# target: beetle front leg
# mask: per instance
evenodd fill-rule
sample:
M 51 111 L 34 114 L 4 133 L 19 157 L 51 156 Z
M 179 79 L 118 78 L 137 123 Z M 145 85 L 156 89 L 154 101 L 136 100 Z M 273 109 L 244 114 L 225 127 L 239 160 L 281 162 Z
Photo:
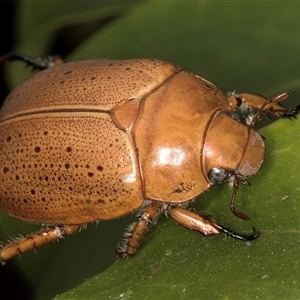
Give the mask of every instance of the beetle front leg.
M 121 244 L 116 251 L 117 255 L 122 257 L 126 257 L 134 255 L 138 250 L 141 245 L 142 241 L 146 234 L 148 230 L 148 226 L 154 223 L 159 215 L 163 208 L 163 204 L 161 203 L 153 202 L 144 209 L 140 216 L 138 221 L 130 225 L 127 232 L 124 235 L 124 239 Z
M 253 228 L 253 233 L 248 235 L 243 235 L 235 232 L 225 227 L 214 222 L 209 218 L 201 216 L 187 209 L 180 206 L 176 206 L 168 205 L 167 210 L 173 219 L 179 224 L 191 230 L 196 230 L 204 235 L 219 234 L 222 232 L 234 238 L 246 241 L 255 240 L 261 233 Z
M 296 117 L 296 116 L 300 111 L 300 105 L 296 106 L 289 111 L 280 103 L 288 98 L 289 94 L 288 92 L 282 93 L 271 98 L 267 98 L 263 96 L 258 94 L 246 93 L 241 93 L 239 94 L 234 92 L 229 94 L 228 99 L 230 106 L 235 110 L 240 109 L 242 112 L 250 108 L 257 110 L 259 113 L 262 112 L 266 113 L 269 116 L 274 115 L 278 117 L 291 119 Z M 257 119 L 255 123 L 259 120 L 259 115 L 257 115 Z
M 62 225 L 64 226 L 59 226 L 46 228 L 31 234 L 25 237 L 15 239 L 15 240 L 0 248 L 0 264 L 4 265 L 6 262 L 8 260 L 15 256 L 20 255 L 24 253 L 33 249 L 36 249 L 43 246 L 53 242 L 63 237 L 68 236 L 76 232 L 86 225 Z
M 195 230 L 203 234 L 203 235 L 220 234 L 220 230 L 213 225 L 214 224 L 209 218 L 205 218 L 187 209 L 180 206 L 176 206 L 170 205 L 167 208 L 167 210 L 170 214 L 173 219 L 179 224 L 191 230 Z

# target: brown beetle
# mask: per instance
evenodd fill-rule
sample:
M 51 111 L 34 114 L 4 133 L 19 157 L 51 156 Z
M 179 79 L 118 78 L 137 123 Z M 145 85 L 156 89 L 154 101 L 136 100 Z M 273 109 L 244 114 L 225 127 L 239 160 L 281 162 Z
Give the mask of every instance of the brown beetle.
M 233 195 L 230 207 L 234 214 L 241 218 L 247 219 L 246 215 L 235 210 L 234 202 L 239 183 L 246 183 L 244 179 L 257 173 L 263 162 L 265 150 L 263 139 L 253 128 L 262 112 L 288 118 L 294 117 L 299 112 L 299 105 L 289 112 L 279 103 L 287 97 L 287 92 L 270 99 L 255 94 L 233 94 L 226 98 L 213 84 L 202 78 L 182 70 L 178 65 L 154 59 L 142 59 L 122 61 L 94 60 L 63 63 L 58 59 L 38 59 L 19 54 L 7 54 L 1 61 L 21 60 L 38 69 L 43 70 L 15 88 L 6 99 L 0 113 L 0 162 L 1 166 L 0 209 L 13 217 L 29 222 L 53 225 L 3 246 L 0 252 L 0 261 L 3 265 L 11 257 L 52 242 L 79 230 L 88 223 L 99 220 L 108 220 L 122 216 L 142 207 L 138 222 L 133 224 L 122 245 L 118 250 L 119 256 L 135 255 L 149 226 L 163 210 L 167 212 L 177 223 L 206 235 L 224 233 L 241 240 L 253 240 L 261 234 L 256 230 L 250 235 L 238 234 L 216 223 L 210 218 L 201 216 L 187 209 L 186 204 L 213 185 L 233 180 Z M 257 113 L 247 121 L 236 110 L 245 106 L 256 109 Z

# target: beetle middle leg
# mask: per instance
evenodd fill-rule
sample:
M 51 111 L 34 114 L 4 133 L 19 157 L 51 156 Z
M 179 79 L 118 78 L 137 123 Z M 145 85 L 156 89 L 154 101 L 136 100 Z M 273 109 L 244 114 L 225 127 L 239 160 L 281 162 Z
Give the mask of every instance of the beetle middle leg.
M 158 216 L 163 209 L 164 205 L 163 203 L 156 202 L 152 202 L 150 205 L 146 206 L 140 215 L 139 220 L 135 223 L 134 223 L 128 228 L 128 232 L 124 234 L 124 239 L 121 246 L 120 245 L 116 251 L 117 255 L 122 257 L 126 257 L 134 255 L 138 250 L 141 245 L 142 241 L 146 234 L 148 230 L 148 226 L 155 222 Z
M 210 218 L 201 216 L 187 209 L 180 206 L 176 206 L 168 205 L 167 210 L 173 219 L 179 224 L 191 230 L 196 230 L 204 235 L 219 234 L 222 232 L 231 237 L 241 240 L 248 241 L 253 240 L 260 236 L 260 232 L 253 228 L 253 233 L 251 234 L 245 235 L 234 232 L 234 231 L 216 223 L 212 220 Z
M 63 237 L 71 235 L 76 232 L 86 225 L 63 225 L 61 226 L 51 227 L 40 230 L 25 237 L 15 239 L 15 240 L 3 246 L 3 248 L 0 247 L 0 264 L 4 265 L 6 261 L 15 256 L 20 255 L 30 250 L 38 248 L 53 242 Z

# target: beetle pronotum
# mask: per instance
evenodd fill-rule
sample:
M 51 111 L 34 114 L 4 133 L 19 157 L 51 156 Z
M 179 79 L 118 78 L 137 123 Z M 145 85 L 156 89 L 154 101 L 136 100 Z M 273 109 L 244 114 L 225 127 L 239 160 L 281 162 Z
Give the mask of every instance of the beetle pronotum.
M 127 234 L 123 244 L 118 250 L 118 254 L 125 257 L 135 254 L 149 226 L 164 211 L 181 225 L 206 235 L 224 233 L 242 240 L 253 240 L 261 234 L 255 228 L 252 234 L 246 235 L 239 234 L 217 223 L 209 217 L 201 216 L 188 209 L 187 204 L 214 184 L 221 184 L 231 180 L 233 184 L 233 194 L 230 209 L 236 216 L 245 219 L 249 217 L 235 209 L 234 202 L 239 183 L 248 183 L 244 180 L 257 173 L 263 162 L 265 150 L 263 138 L 253 129 L 262 113 L 291 119 L 300 111 L 300 105 L 289 111 L 280 104 L 289 94 L 284 93 L 268 100 L 264 96 L 249 93 L 232 94 L 227 98 L 211 83 L 200 77 L 184 71 L 178 65 L 154 59 L 142 59 L 121 61 L 103 60 L 92 60 L 64 63 L 58 58 L 39 59 L 16 53 L 11 53 L 1 58 L 1 62 L 20 60 L 41 71 L 14 89 L 6 99 L 0 113 L 0 209 L 11 216 L 28 222 L 49 224 L 47 228 L 2 246 L 0 253 L 0 260 L 2 264 L 12 257 L 74 233 L 90 222 L 116 218 L 141 208 L 140 217 Z M 257 110 L 248 121 L 236 111 L 245 107 Z

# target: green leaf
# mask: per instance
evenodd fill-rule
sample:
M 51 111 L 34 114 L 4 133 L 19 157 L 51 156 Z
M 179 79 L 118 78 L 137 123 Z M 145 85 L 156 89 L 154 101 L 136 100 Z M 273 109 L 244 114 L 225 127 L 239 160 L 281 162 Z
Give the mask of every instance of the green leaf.
M 142 1 L 88 1 L 84 2 L 78 1 L 65 0 L 61 1 L 49 1 L 45 3 L 44 1 L 20 1 L 17 12 L 18 27 L 16 33 L 18 37 L 17 43 L 14 48 L 18 51 L 35 56 L 48 56 L 47 49 L 49 49 L 56 37 L 58 30 L 76 25 L 70 34 L 75 36 L 69 38 L 70 43 L 80 35 L 83 40 L 87 22 L 93 25 L 93 22 L 97 22 L 93 27 L 99 27 L 104 23 L 122 13 L 131 7 Z M 10 84 L 13 86 L 19 83 L 30 73 L 24 69 L 23 65 L 18 64 L 10 68 Z
M 231 191 L 226 187 L 213 187 L 196 200 L 195 205 L 200 212 L 213 215 L 222 225 L 243 232 L 251 231 L 252 225 L 261 230 L 262 236 L 252 243 L 245 243 L 228 238 L 223 235 L 208 237 L 186 230 L 163 216 L 159 220 L 158 225 L 151 230 L 143 246 L 136 256 L 129 260 L 119 259 L 111 266 L 115 259 L 114 250 L 125 228 L 133 219 L 123 218 L 90 226 L 79 234 L 16 259 L 8 264 L 15 263 L 26 282 L 34 288 L 36 299 L 51 298 L 84 283 L 57 299 L 121 298 L 125 299 L 204 298 L 300 298 L 298 283 L 299 224 L 298 201 L 300 194 L 297 176 L 299 167 L 299 121 L 279 120 L 259 132 L 266 137 L 266 158 L 260 173 L 251 180 L 252 187 L 240 186 L 235 207 L 251 216 L 250 222 L 239 220 L 230 213 L 229 206 Z M 212 81 L 224 92 L 236 89 L 240 92 L 249 91 L 271 96 L 286 90 L 291 91 L 291 98 L 285 105 L 292 107 L 300 102 L 300 75 L 297 62 L 300 48 L 297 38 L 300 24 L 298 13 L 298 3 L 260 2 L 166 2 L 146 1 L 122 7 L 114 2 L 104 17 L 106 1 L 99 1 L 98 5 L 83 1 L 76 13 L 61 1 L 49 4 L 43 3 L 43 9 L 36 10 L 29 6 L 42 5 L 27 1 L 20 3 L 19 36 L 16 50 L 35 55 L 47 54 L 58 30 L 73 24 L 85 22 L 90 10 L 96 10 L 91 16 L 92 21 L 110 16 L 119 16 L 85 39 L 66 60 L 97 58 L 122 59 L 144 57 L 154 57 L 177 63 L 185 69 Z M 39 226 L 29 226 L 0 214 L 1 239 L 37 230 Z M 19 64 L 9 72 L 14 86 L 30 74 L 21 72 Z M 73 36 L 80 33 L 74 30 Z

